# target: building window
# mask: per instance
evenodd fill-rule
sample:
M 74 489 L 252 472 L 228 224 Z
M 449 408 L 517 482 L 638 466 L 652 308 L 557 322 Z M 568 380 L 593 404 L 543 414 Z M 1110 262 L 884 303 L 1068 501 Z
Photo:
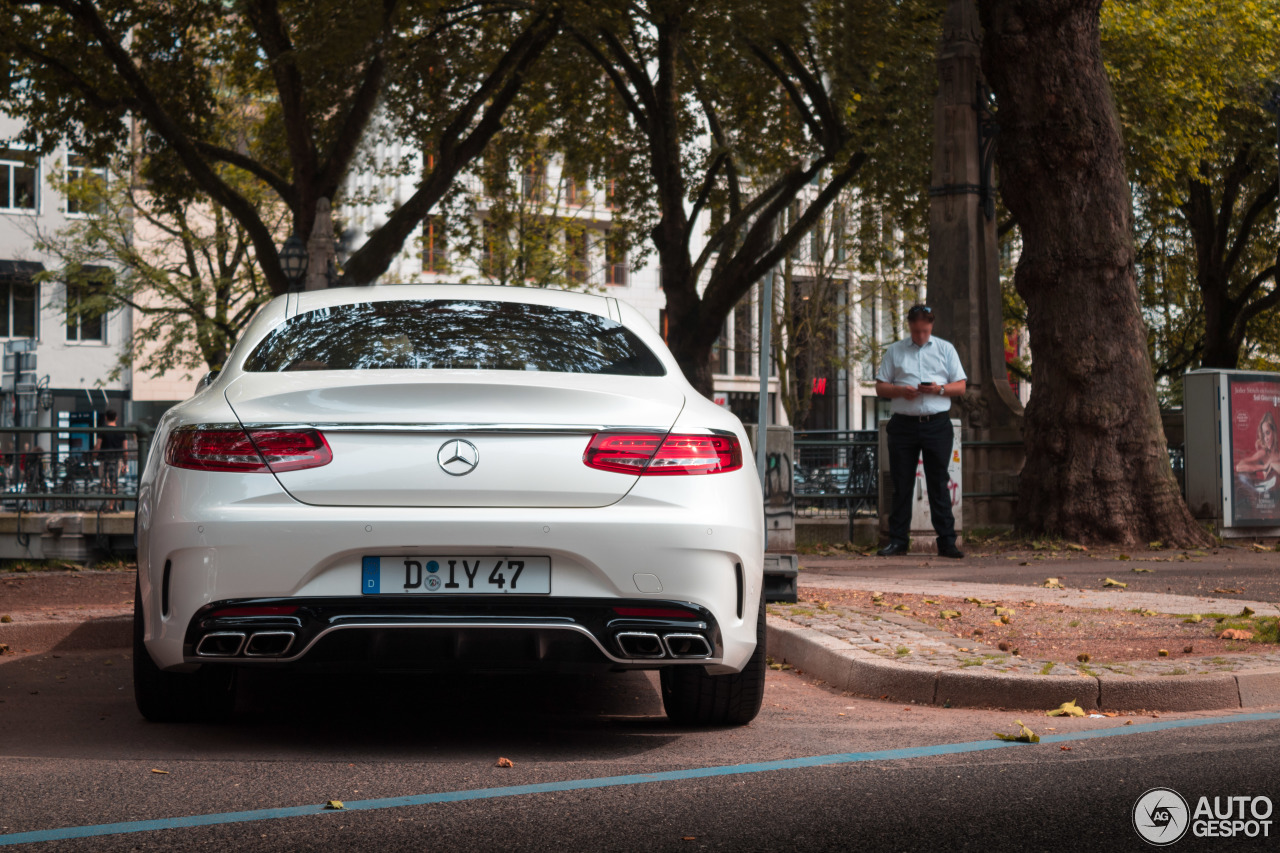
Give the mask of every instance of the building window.
M 565 232 L 566 266 L 566 277 L 571 281 L 578 284 L 586 284 L 589 274 L 588 251 L 588 234 L 584 231 L 570 231 Z
M 618 209 L 618 193 L 619 189 L 617 179 L 609 179 L 606 183 L 606 205 L 609 209 L 614 210 Z
M 421 258 L 422 262 L 422 271 L 426 273 L 437 273 L 448 272 L 448 246 L 443 217 L 437 216 L 429 216 L 423 225 L 422 246 Z
M 487 220 L 483 222 L 482 237 L 483 242 L 482 261 L 485 273 L 491 277 L 497 274 L 500 257 L 497 243 L 500 238 L 497 227 L 491 222 Z
M 730 349 L 729 336 L 729 324 L 727 318 L 723 325 L 719 336 L 714 346 L 713 355 L 713 372 L 724 375 L 729 374 L 730 364 L 729 353 Z
M 108 268 L 93 266 L 83 266 L 73 280 L 66 282 L 67 340 L 104 342 L 106 338 L 106 314 L 102 304 L 102 291 L 109 281 L 112 274 Z
M 526 202 L 541 203 L 545 200 L 546 190 L 546 163 L 536 158 L 526 166 L 522 173 L 522 197 Z
M 105 168 L 91 166 L 86 158 L 80 155 L 68 156 L 67 179 L 69 185 L 80 185 L 76 187 L 68 186 L 66 213 L 73 215 L 95 214 L 100 216 L 106 213 L 105 201 L 100 199 L 95 204 L 86 204 L 86 193 L 96 191 L 84 181 L 87 178 L 98 181 L 104 186 L 107 179 L 107 172 Z
M 23 211 L 33 211 L 37 210 L 38 158 L 34 153 L 20 149 L 0 147 L 0 210 Z
M 587 181 L 583 178 L 570 175 L 565 177 L 564 181 L 565 191 L 565 203 L 570 206 L 582 206 L 588 204 L 590 200 Z
M 608 234 L 605 240 L 606 264 L 606 285 L 624 286 L 628 284 L 628 272 L 626 251 L 621 239 L 613 234 Z
M 0 337 L 33 338 L 37 337 L 37 320 L 39 285 L 27 278 L 0 277 Z

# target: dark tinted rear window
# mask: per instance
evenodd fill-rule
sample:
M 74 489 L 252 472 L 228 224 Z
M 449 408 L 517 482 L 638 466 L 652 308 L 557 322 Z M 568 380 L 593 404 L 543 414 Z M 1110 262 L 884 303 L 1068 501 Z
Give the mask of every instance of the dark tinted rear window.
M 660 361 L 629 329 L 607 318 L 585 312 L 518 303 L 450 300 L 396 300 L 336 306 L 301 314 L 272 331 L 247 358 L 244 370 L 258 372 L 313 370 L 412 369 L 537 371 L 645 376 L 662 376 L 665 371 Z

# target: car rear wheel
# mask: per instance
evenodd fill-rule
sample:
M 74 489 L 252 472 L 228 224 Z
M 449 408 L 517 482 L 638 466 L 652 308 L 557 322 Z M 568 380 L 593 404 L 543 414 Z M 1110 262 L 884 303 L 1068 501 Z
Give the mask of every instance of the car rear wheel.
M 766 669 L 765 612 L 763 598 L 758 618 L 756 648 L 744 669 L 736 674 L 710 675 L 700 666 L 667 667 L 660 672 L 663 704 L 669 719 L 677 724 L 702 726 L 745 725 L 756 717 L 762 704 Z
M 162 671 L 153 661 L 144 643 L 144 619 L 141 601 L 140 585 L 136 584 L 133 629 L 133 675 L 135 702 L 142 715 L 151 722 L 176 722 L 219 721 L 229 718 L 235 701 L 235 670 L 205 666 L 193 673 L 173 673 Z

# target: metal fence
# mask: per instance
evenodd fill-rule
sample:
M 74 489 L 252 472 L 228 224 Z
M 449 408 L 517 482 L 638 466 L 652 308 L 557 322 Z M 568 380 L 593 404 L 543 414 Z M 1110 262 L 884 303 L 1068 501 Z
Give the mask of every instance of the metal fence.
M 860 430 L 856 431 L 796 431 L 794 439 L 793 481 L 797 516 L 801 518 L 832 518 L 875 517 L 878 512 L 878 430 Z M 1169 449 L 1170 463 L 1185 496 L 1185 455 L 1183 445 L 1171 445 Z M 964 497 L 1017 497 L 1013 494 L 965 494 Z M 994 442 L 976 442 L 965 446 L 1002 444 Z
M 140 460 L 145 463 L 150 437 L 150 430 L 130 427 L 14 427 L 0 428 L 0 511 L 17 513 L 79 511 L 132 511 L 136 505 Z M 119 443 L 113 436 L 123 437 L 123 448 Z
M 854 431 L 820 431 L 796 432 L 794 442 L 793 485 L 797 517 L 825 517 L 834 518 L 876 515 L 878 503 L 878 434 L 876 430 Z

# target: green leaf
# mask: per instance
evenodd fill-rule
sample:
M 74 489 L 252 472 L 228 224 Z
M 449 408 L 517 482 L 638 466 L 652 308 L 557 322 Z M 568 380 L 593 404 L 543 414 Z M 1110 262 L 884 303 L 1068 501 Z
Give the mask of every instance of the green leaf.
M 954 610 L 943 610 L 938 613 L 940 618 L 949 619 L 961 618 L 961 613 Z
M 1127 583 L 1120 582 L 1110 578 L 1106 578 L 1104 581 L 1104 587 L 1127 588 Z

